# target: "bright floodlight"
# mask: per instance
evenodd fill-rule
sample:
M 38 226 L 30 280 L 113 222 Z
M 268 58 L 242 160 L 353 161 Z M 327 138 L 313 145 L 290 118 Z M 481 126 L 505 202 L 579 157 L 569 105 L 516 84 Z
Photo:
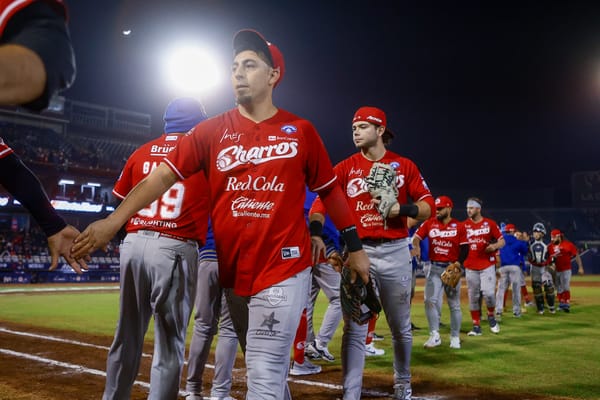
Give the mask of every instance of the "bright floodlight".
M 170 85 L 178 92 L 191 95 L 194 94 L 205 94 L 219 83 L 221 79 L 220 69 L 214 57 L 207 51 L 196 46 L 186 45 L 174 49 L 166 58 L 166 72 Z

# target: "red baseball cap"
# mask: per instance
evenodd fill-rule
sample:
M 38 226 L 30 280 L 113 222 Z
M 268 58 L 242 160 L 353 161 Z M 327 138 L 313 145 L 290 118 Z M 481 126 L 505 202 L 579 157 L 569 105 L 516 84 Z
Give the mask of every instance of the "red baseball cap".
M 504 229 L 506 233 L 507 232 L 512 232 L 516 231 L 516 226 L 513 224 L 506 224 Z
M 394 134 L 388 129 L 387 124 L 387 120 L 385 112 L 378 108 L 369 106 L 365 106 L 360 108 L 356 111 L 352 121 L 352 123 L 359 121 L 364 121 L 372 123 L 372 124 L 385 127 L 384 135 L 387 133 L 390 137 L 394 137 Z
M 274 86 L 276 87 L 282 80 L 285 72 L 285 64 L 283 56 L 278 47 L 265 39 L 263 35 L 256 31 L 251 29 L 244 29 L 237 32 L 234 36 L 233 40 L 234 56 L 245 50 L 251 50 L 258 53 L 261 52 L 266 56 L 271 67 L 280 69 L 280 77 Z
M 453 208 L 453 203 L 451 199 L 447 196 L 440 196 L 435 199 L 435 203 L 436 209 L 438 209 L 448 207 Z
M 551 231 L 551 236 L 558 236 L 562 235 L 562 232 L 558 229 L 554 229 L 552 230 Z

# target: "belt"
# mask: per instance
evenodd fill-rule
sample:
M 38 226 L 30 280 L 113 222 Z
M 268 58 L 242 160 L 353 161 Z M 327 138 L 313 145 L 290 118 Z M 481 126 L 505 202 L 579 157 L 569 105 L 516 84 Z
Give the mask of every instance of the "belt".
M 445 267 L 449 265 L 451 263 L 449 262 L 442 262 L 436 261 L 432 261 L 430 262 L 434 265 Z
M 136 233 L 146 237 L 151 237 L 157 239 L 155 238 L 163 237 L 172 239 L 184 242 L 190 242 L 196 244 L 197 244 L 197 241 L 192 239 L 166 233 L 154 231 L 146 230 L 138 230 Z
M 400 239 L 397 238 L 393 239 L 391 238 L 365 238 L 361 240 L 362 244 L 370 246 L 376 246 L 395 241 Z

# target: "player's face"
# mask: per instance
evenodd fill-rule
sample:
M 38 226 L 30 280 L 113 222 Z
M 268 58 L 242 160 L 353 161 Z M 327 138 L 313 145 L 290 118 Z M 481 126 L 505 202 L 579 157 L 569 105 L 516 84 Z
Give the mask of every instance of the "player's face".
M 356 147 L 360 149 L 366 149 L 372 147 L 376 145 L 380 139 L 381 135 L 378 130 L 383 130 L 382 128 L 368 122 L 362 121 L 358 121 L 352 124 L 353 140 Z
M 467 207 L 467 214 L 470 219 L 474 219 L 479 217 L 480 215 L 480 208 L 478 207 Z
M 538 231 L 533 231 L 533 238 L 536 240 L 541 240 L 542 236 L 543 236 L 542 232 Z
M 443 207 L 441 208 L 436 208 L 436 218 L 440 221 L 444 220 L 446 218 L 450 215 L 450 208 L 448 207 Z
M 259 102 L 267 97 L 272 86 L 273 69 L 253 51 L 247 50 L 238 53 L 233 61 L 231 79 L 235 97 L 238 104 L 247 104 Z
M 555 244 L 560 244 L 561 240 L 561 239 L 560 235 L 555 235 L 557 236 L 551 236 L 551 241 Z

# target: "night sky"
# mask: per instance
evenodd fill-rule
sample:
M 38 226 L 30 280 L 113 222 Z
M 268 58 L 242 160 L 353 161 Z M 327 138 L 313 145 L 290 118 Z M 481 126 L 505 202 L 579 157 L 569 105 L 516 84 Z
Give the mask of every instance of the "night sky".
M 68 98 L 152 114 L 154 132 L 161 134 L 163 109 L 172 97 L 163 81 L 158 65 L 164 51 L 181 37 L 192 37 L 216 50 L 225 70 L 223 84 L 204 99 L 207 110 L 212 116 L 234 106 L 228 73 L 232 57 L 231 42 L 234 32 L 243 28 L 256 28 L 281 49 L 286 59 L 286 77 L 274 92 L 275 105 L 310 120 L 317 127 L 335 163 L 355 152 L 351 137 L 351 118 L 358 107 L 365 105 L 379 106 L 388 114 L 388 125 L 396 135 L 390 149 L 417 162 L 434 195 L 467 192 L 488 197 L 483 200 L 494 207 L 569 206 L 570 175 L 576 171 L 600 170 L 600 2 L 551 1 L 489 2 L 319 1 L 101 1 L 70 1 L 70 25 L 79 68 L 75 85 L 64 93 Z M 132 28 L 132 36 L 124 37 L 120 31 Z

